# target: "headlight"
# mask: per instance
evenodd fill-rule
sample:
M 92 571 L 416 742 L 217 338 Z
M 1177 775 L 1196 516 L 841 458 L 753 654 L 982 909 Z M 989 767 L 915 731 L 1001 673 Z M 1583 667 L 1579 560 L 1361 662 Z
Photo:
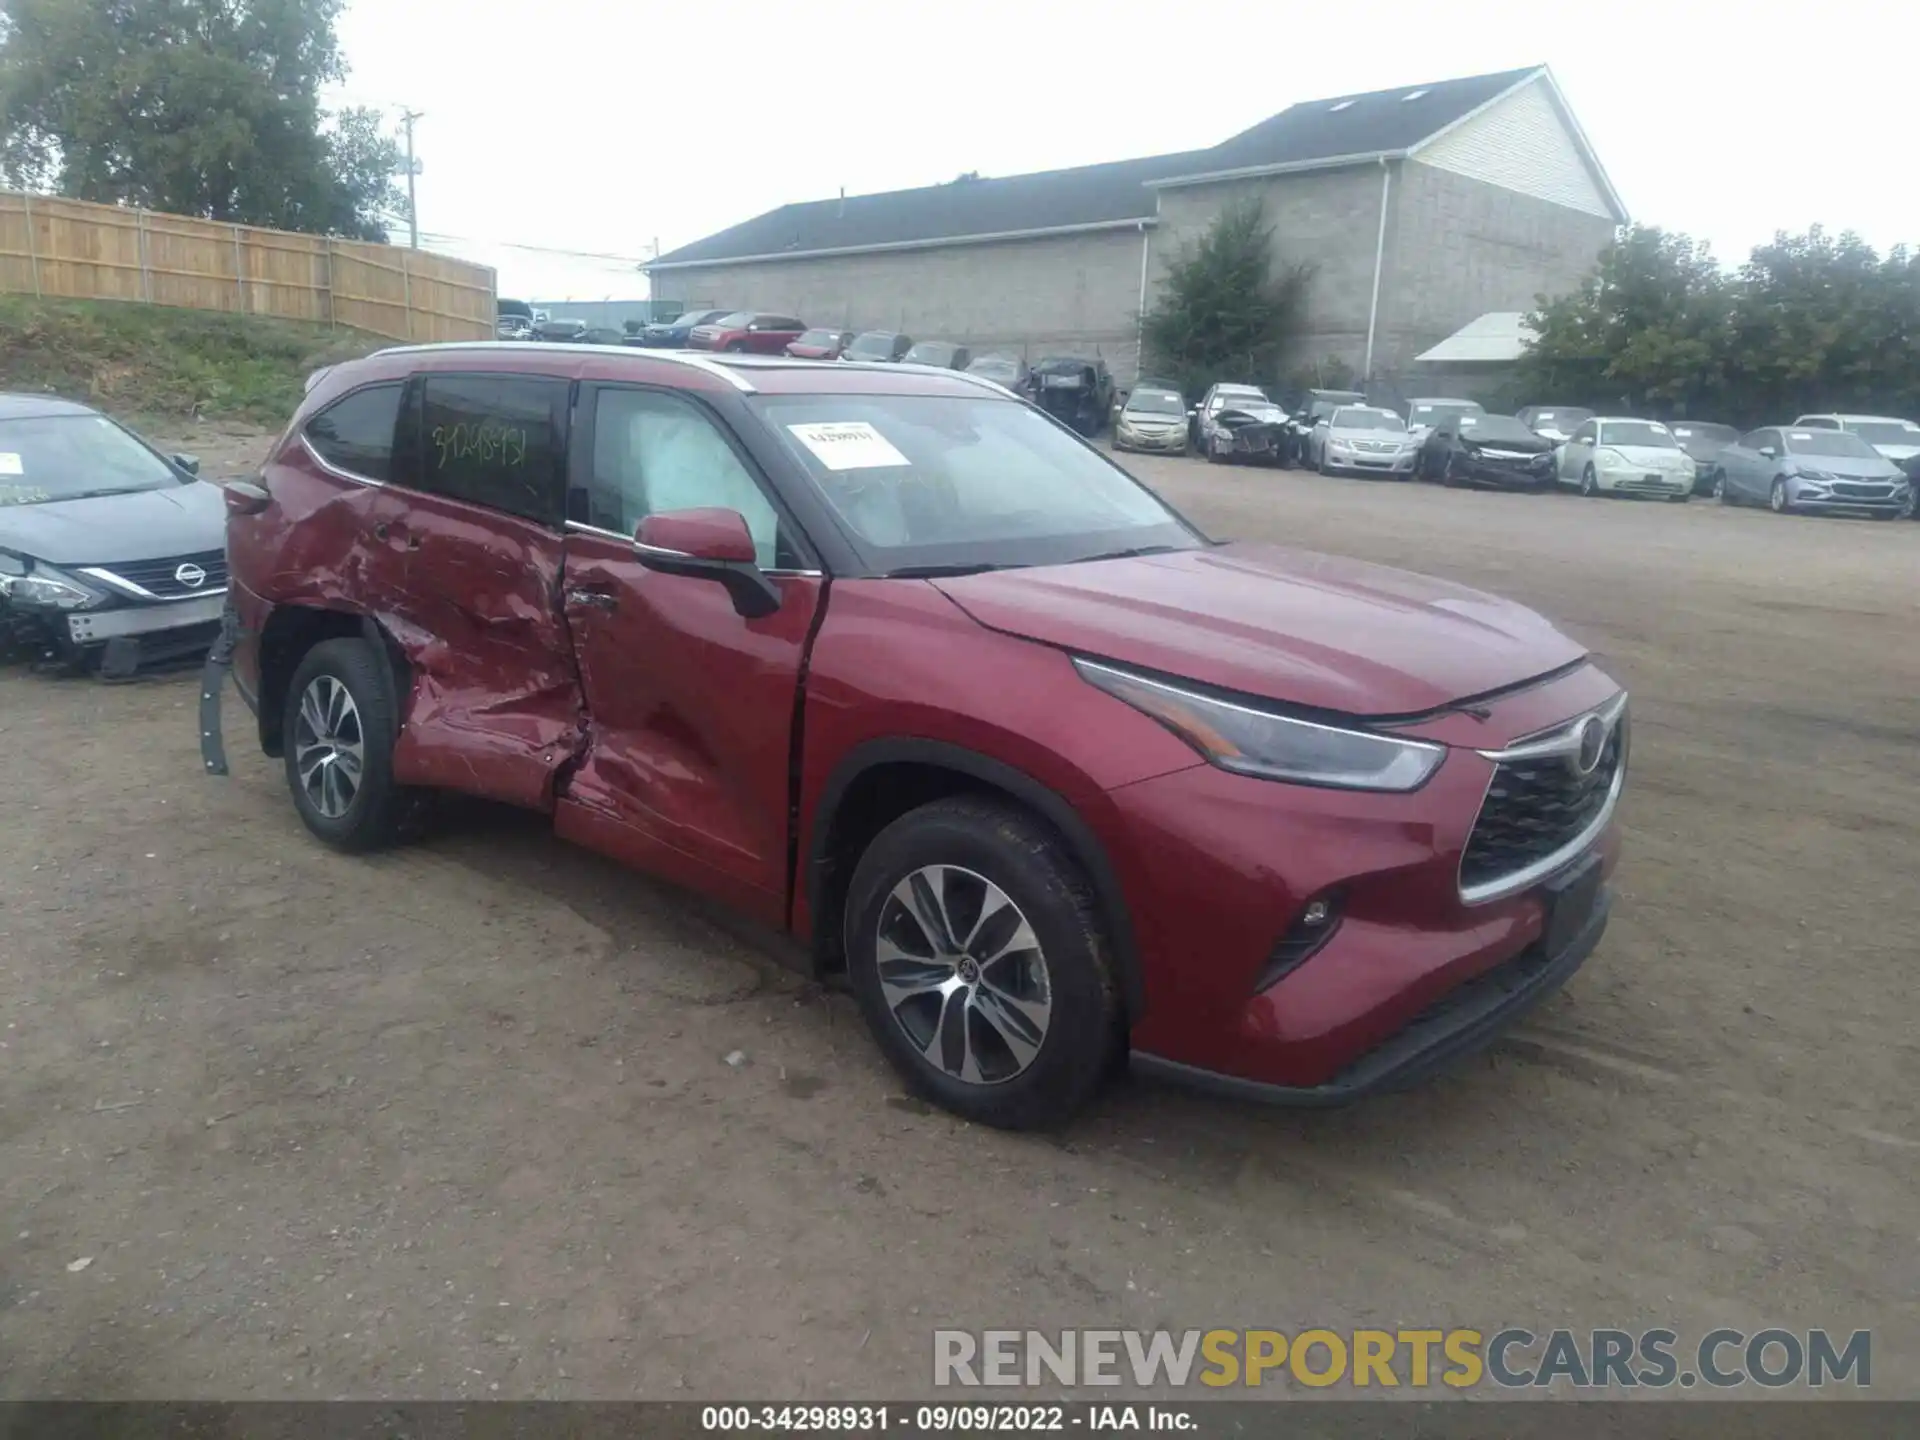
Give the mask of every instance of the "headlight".
M 1329 451 L 1338 452 L 1352 452 L 1352 442 L 1340 439 L 1330 439 L 1327 443 Z
M 1796 478 L 1804 482 L 1809 482 L 1820 485 L 1830 484 L 1834 478 L 1831 474 L 1816 469 L 1800 468 L 1795 472 Z
M 1615 450 L 1603 448 L 1596 450 L 1594 457 L 1595 463 L 1602 469 L 1620 469 L 1633 468 L 1632 463 L 1621 453 Z
M 76 580 L 50 568 L 41 567 L 26 575 L 0 574 L 0 596 L 19 604 L 69 610 L 86 608 L 99 603 L 104 597 Z
M 1398 792 L 1412 791 L 1427 781 L 1445 757 L 1444 746 L 1320 724 L 1205 696 L 1092 661 L 1076 658 L 1074 664 L 1084 679 L 1168 727 L 1212 763 L 1229 771 L 1259 778 L 1340 788 Z

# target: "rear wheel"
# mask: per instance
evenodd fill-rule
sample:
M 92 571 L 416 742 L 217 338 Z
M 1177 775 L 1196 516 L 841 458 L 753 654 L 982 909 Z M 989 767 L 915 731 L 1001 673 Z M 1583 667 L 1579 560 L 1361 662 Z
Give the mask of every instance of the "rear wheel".
M 969 797 L 935 802 L 897 819 L 871 843 L 852 876 L 844 922 L 850 978 L 871 1032 L 884 1054 L 915 1090 L 967 1119 L 1005 1128 L 1037 1128 L 1063 1123 L 1092 1098 L 1121 1040 L 1120 1013 L 1107 940 L 1088 884 L 1053 831 L 1019 809 Z
M 320 642 L 304 656 L 289 685 L 283 720 L 284 764 L 293 802 L 307 828 L 324 843 L 347 852 L 369 851 L 393 844 L 419 806 L 420 794 L 395 783 L 391 772 L 397 708 L 383 659 L 365 639 L 342 638 Z

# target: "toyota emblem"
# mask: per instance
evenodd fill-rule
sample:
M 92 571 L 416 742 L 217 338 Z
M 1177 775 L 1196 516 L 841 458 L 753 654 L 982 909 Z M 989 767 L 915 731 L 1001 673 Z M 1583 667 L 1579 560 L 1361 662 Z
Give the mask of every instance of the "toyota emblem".
M 1599 764 L 1604 753 L 1608 737 L 1608 726 L 1598 715 L 1588 715 L 1580 724 L 1576 733 L 1577 746 L 1570 758 L 1575 772 L 1581 776 L 1591 775 Z
M 174 573 L 175 580 L 185 588 L 196 589 L 203 585 L 207 578 L 207 572 L 200 566 L 191 562 L 180 564 Z

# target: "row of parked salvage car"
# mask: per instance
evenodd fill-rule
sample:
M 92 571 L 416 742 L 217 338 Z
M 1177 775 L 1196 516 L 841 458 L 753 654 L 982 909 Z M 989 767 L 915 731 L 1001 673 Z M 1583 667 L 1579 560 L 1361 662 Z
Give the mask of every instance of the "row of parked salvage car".
M 1529 407 L 1512 416 L 1491 414 L 1475 401 L 1439 398 L 1414 398 L 1403 414 L 1353 391 L 1308 390 L 1289 413 L 1255 386 L 1216 384 L 1192 407 L 1171 386 L 1145 380 L 1116 405 L 1113 445 L 1123 450 L 1198 452 L 1214 463 L 1260 463 L 1311 468 L 1325 475 L 1375 476 L 1510 490 L 1576 489 L 1585 496 L 1636 495 L 1683 503 L 1699 493 L 1732 505 L 1764 505 L 1780 513 L 1829 511 L 1889 518 L 1914 515 L 1920 479 L 1920 424 L 1900 418 L 1853 414 L 1805 414 L 1789 425 L 1764 427 L 1745 433 L 1718 423 L 1601 415 L 1576 407 Z

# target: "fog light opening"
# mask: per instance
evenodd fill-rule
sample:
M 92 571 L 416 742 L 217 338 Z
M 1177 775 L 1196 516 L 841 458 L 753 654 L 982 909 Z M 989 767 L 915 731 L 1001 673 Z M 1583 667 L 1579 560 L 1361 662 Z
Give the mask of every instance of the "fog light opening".
M 1320 951 L 1339 929 L 1343 914 L 1341 893 L 1336 889 L 1312 897 L 1304 905 L 1293 923 L 1277 942 L 1254 987 L 1256 993 L 1267 990 Z

